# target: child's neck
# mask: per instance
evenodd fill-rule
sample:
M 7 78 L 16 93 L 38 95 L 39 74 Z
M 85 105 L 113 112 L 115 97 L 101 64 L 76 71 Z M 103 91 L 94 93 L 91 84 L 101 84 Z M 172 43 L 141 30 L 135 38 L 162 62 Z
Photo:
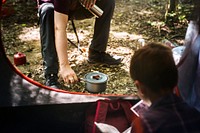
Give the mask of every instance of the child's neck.
M 162 91 L 159 93 L 152 93 L 148 96 L 150 104 L 150 105 L 159 99 L 173 93 L 170 89 L 169 91 Z

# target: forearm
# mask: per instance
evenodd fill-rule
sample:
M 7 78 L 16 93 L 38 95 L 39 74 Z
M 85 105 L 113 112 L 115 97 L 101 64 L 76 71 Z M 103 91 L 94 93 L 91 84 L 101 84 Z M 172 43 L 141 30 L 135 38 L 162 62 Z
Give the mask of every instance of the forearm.
M 63 15 L 59 13 L 56 12 L 54 13 L 55 17 L 55 43 L 58 57 L 59 61 L 60 68 L 70 65 L 69 64 L 67 50 L 68 49 L 67 40 L 66 30 L 67 26 L 68 17 L 65 15 Z
M 59 61 L 60 68 L 65 67 L 63 66 L 69 65 L 68 56 L 68 52 L 67 54 L 68 45 L 67 43 L 66 32 L 64 37 L 64 34 L 63 36 L 64 33 L 62 33 L 64 31 L 60 31 L 57 29 L 55 29 L 55 41 L 57 53 Z
M 67 32 L 66 32 L 68 20 L 68 15 L 54 11 L 54 17 L 55 35 L 55 44 L 58 57 L 60 69 L 60 73 L 62 78 L 63 78 L 64 82 L 69 83 L 74 83 L 78 82 L 78 76 L 77 78 L 76 74 L 70 66 L 68 59 L 68 55 L 67 50 L 68 50 L 67 39 Z

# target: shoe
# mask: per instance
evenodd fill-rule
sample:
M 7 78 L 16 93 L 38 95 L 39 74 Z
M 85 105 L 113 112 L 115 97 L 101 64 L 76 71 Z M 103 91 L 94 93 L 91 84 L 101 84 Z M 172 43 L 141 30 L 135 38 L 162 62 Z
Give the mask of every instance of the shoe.
M 93 64 L 96 63 L 111 65 L 118 65 L 122 62 L 122 58 L 116 58 L 105 52 L 101 52 L 90 49 L 89 50 L 88 62 Z
M 45 85 L 49 87 L 59 89 L 61 85 L 60 84 L 58 81 L 58 77 L 57 74 L 47 74 L 49 75 L 45 76 L 46 80 Z

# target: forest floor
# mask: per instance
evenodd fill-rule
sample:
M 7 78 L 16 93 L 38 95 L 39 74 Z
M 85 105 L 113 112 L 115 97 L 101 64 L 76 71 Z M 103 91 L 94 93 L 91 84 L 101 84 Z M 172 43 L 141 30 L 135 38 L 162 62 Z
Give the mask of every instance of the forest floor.
M 116 5 L 114 14 L 111 25 L 110 35 L 107 52 L 113 55 L 117 55 L 123 57 L 122 65 L 115 66 L 95 65 L 88 64 L 87 59 L 87 51 L 88 45 L 91 40 L 93 33 L 93 26 L 95 18 L 77 21 L 75 23 L 81 46 L 85 51 L 84 53 L 80 53 L 74 46 L 69 44 L 69 51 L 68 49 L 70 64 L 80 78 L 84 77 L 85 74 L 94 71 L 98 71 L 107 74 L 109 78 L 107 85 L 107 89 L 101 94 L 133 94 L 137 91 L 129 75 L 129 65 L 131 56 L 138 47 L 140 45 L 138 41 L 140 39 L 144 39 L 146 43 L 154 41 L 161 42 L 166 39 L 179 45 L 183 45 L 187 26 L 187 20 L 180 23 L 174 23 L 174 25 L 169 27 L 164 22 L 166 7 L 166 0 L 155 1 L 149 0 L 116 0 Z M 1 24 L 1 28 L 3 37 L 3 42 L 6 53 L 12 63 L 13 63 L 13 55 L 20 51 L 25 54 L 27 59 L 27 63 L 23 65 L 17 66 L 17 67 L 22 73 L 38 82 L 43 84 L 45 80 L 44 78 L 42 61 L 40 41 L 38 21 L 36 3 L 32 2 L 27 3 L 21 2 L 7 2 L 3 7 L 10 7 L 14 9 L 14 13 L 8 17 L 3 17 Z M 85 84 L 81 82 L 73 85 L 67 85 L 63 83 L 61 79 L 60 80 L 63 86 L 62 89 L 74 92 L 79 92 L 88 93 L 85 89 Z M 76 38 L 71 24 L 68 25 L 68 38 L 76 44 Z

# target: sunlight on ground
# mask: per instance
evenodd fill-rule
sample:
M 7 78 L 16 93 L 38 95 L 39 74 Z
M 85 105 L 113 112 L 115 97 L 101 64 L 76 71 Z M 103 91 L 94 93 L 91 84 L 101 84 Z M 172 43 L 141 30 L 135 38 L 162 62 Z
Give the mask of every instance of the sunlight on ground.
M 133 50 L 127 47 L 119 46 L 114 50 L 118 51 L 118 53 L 123 53 L 124 55 L 129 54 L 131 53 L 129 52 Z
M 153 12 L 144 10 L 142 10 L 138 12 L 134 12 L 140 15 L 149 15 L 153 14 Z
M 120 39 L 124 39 L 137 40 L 143 38 L 143 36 L 142 35 L 130 34 L 126 32 L 115 32 L 111 31 L 110 34 L 111 32 L 111 36 L 112 34 L 115 38 Z
M 21 39 L 21 41 L 29 41 L 40 40 L 39 29 L 39 27 L 37 27 L 33 26 L 35 27 L 30 27 L 26 28 L 28 27 L 23 28 L 22 32 L 19 36 L 19 39 Z M 82 30 L 76 34 L 78 34 L 78 37 L 81 42 L 82 41 L 88 37 L 88 35 L 92 34 L 88 31 L 86 30 Z M 67 32 L 67 35 L 68 37 L 74 39 L 72 40 L 76 40 L 76 38 L 75 33 L 71 32 Z
M 91 33 L 89 31 L 85 30 L 80 30 L 82 31 L 77 31 L 78 37 L 80 42 L 81 41 L 82 41 L 86 39 Z M 67 32 L 67 37 L 70 39 L 76 40 L 76 36 L 75 33 L 71 32 Z
M 23 41 L 29 41 L 40 40 L 39 32 L 39 28 L 37 27 L 28 27 L 23 28 L 22 32 L 19 36 L 19 40 L 20 39 Z M 134 34 L 130 34 L 126 32 L 118 32 L 110 31 L 111 36 L 116 37 L 118 39 L 124 39 L 137 40 L 143 38 L 143 36 L 141 35 Z M 89 31 L 85 30 L 82 30 L 78 32 L 78 37 L 80 41 L 81 41 L 87 38 L 91 33 Z M 69 38 L 73 38 L 76 39 L 75 33 L 71 32 L 68 32 L 67 35 Z
M 23 27 L 22 34 L 19 35 L 19 39 L 21 39 L 23 41 L 28 41 L 39 40 L 40 39 L 39 34 L 39 28 L 37 27 L 29 27 L 27 28 L 26 26 L 24 29 Z

